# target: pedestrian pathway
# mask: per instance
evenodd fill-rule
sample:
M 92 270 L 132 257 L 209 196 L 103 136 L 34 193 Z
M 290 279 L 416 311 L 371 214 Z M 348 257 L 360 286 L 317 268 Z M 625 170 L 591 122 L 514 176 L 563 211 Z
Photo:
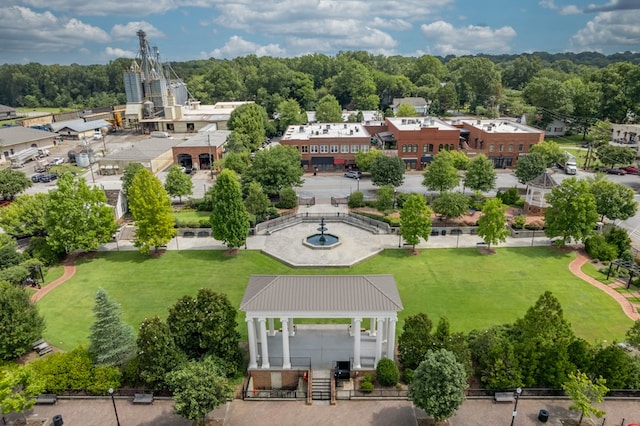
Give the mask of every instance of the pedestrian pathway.
M 64 272 L 62 276 L 57 279 L 53 281 L 48 285 L 40 289 L 35 293 L 31 297 L 32 303 L 35 303 L 51 291 L 68 280 L 73 277 L 76 271 L 75 262 L 75 257 L 72 258 L 65 261 L 64 268 Z
M 576 257 L 569 265 L 569 270 L 576 276 L 605 292 L 606 293 L 619 303 L 624 313 L 631 319 L 635 321 L 640 319 L 640 313 L 639 315 L 636 308 L 632 303 L 628 301 L 624 295 L 618 292 L 613 288 L 600 282 L 584 273 L 581 268 L 585 264 L 589 261 L 588 257 L 582 250 L 578 250 Z

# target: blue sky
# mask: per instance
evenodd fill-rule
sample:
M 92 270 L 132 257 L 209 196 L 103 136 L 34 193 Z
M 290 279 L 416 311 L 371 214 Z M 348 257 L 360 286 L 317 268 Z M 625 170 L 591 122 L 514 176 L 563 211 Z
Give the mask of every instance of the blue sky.
M 180 61 L 211 58 L 231 58 L 251 54 L 288 57 L 312 53 L 334 54 L 348 50 L 365 50 L 375 54 L 415 56 L 426 54 L 438 55 L 493 54 L 515 54 L 534 51 L 567 52 L 597 51 L 606 54 L 625 51 L 637 52 L 640 48 L 640 0 L 468 0 L 129 0 L 1 0 L 0 12 L 0 63 L 87 64 L 102 64 L 119 57 L 135 57 L 138 46 L 136 31 L 143 28 L 152 46 L 158 46 L 163 61 Z

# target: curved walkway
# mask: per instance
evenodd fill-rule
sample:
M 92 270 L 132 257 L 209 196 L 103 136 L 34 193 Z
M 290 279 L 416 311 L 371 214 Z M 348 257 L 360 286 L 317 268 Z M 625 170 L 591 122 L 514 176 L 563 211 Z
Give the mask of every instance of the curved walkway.
M 587 255 L 579 249 L 576 253 L 576 257 L 569 265 L 569 270 L 576 276 L 605 292 L 619 303 L 624 313 L 631 319 L 635 321 L 640 319 L 640 315 L 637 311 L 637 309 L 632 303 L 628 301 L 624 295 L 618 292 L 613 288 L 600 282 L 584 273 L 580 268 L 590 260 Z
M 35 293 L 31 297 L 31 302 L 35 303 L 55 288 L 68 280 L 73 277 L 76 271 L 75 261 L 73 260 L 64 263 L 64 271 L 63 275 L 59 278 L 53 281 L 48 285 L 40 289 Z

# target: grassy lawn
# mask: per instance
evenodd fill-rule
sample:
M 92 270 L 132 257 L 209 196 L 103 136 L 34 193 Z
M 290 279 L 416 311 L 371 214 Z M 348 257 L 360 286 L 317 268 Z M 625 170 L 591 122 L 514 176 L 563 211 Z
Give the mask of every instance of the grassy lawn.
M 176 220 L 182 222 L 182 223 L 187 222 L 198 222 L 202 219 L 209 219 L 211 212 L 191 210 L 183 210 L 179 211 L 174 211 L 173 215 Z
M 608 280 L 606 275 L 599 271 L 593 264 L 589 263 L 585 263 L 581 268 L 582 272 L 591 277 L 605 284 L 610 284 L 615 281 L 615 277 L 613 274 Z
M 125 320 L 136 328 L 144 318 L 157 315 L 164 319 L 170 306 L 182 295 L 194 295 L 200 287 L 208 287 L 227 294 L 233 304 L 238 307 L 250 274 L 394 274 L 405 308 L 400 314 L 399 334 L 405 316 L 426 312 L 435 323 L 442 314 L 448 317 L 453 331 L 467 331 L 513 321 L 522 316 L 544 291 L 549 290 L 561 301 L 566 316 L 577 334 L 590 342 L 621 340 L 632 323 L 622 312 L 618 304 L 599 290 L 573 276 L 566 267 L 574 255 L 557 253 L 545 247 L 530 248 L 502 248 L 493 256 L 480 255 L 476 249 L 451 249 L 423 250 L 419 256 L 409 256 L 402 250 L 389 250 L 350 269 L 292 269 L 256 251 L 241 251 L 237 257 L 229 258 L 221 251 L 170 251 L 155 260 L 134 252 L 118 252 L 100 253 L 94 258 L 81 261 L 76 274 L 71 280 L 47 295 L 38 304 L 47 321 L 45 336 L 52 344 L 68 350 L 79 344 L 87 342 L 96 290 L 103 286 L 110 296 L 122 305 Z M 240 312 L 238 329 L 246 340 L 244 317 Z

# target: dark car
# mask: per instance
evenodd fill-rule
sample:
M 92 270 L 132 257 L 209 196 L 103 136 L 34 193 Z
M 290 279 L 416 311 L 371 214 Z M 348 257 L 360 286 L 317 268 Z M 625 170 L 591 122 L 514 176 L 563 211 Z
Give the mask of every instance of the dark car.
M 356 179 L 361 177 L 361 172 L 357 171 L 347 171 L 344 175 L 345 177 L 352 178 Z
M 625 175 L 626 173 L 623 169 L 617 168 L 608 168 L 607 170 L 606 168 L 606 173 L 609 174 L 621 175 Z
M 44 175 L 45 174 L 36 174 L 31 177 L 32 182 L 35 183 L 41 182 L 41 180 Z
M 56 179 L 57 179 L 58 176 L 55 174 L 45 174 L 40 176 L 40 182 L 44 182 L 45 183 L 50 182 Z
M 628 174 L 632 174 L 637 175 L 639 172 L 638 168 L 635 166 L 626 166 L 628 167 L 623 167 L 621 168 L 624 172 Z

